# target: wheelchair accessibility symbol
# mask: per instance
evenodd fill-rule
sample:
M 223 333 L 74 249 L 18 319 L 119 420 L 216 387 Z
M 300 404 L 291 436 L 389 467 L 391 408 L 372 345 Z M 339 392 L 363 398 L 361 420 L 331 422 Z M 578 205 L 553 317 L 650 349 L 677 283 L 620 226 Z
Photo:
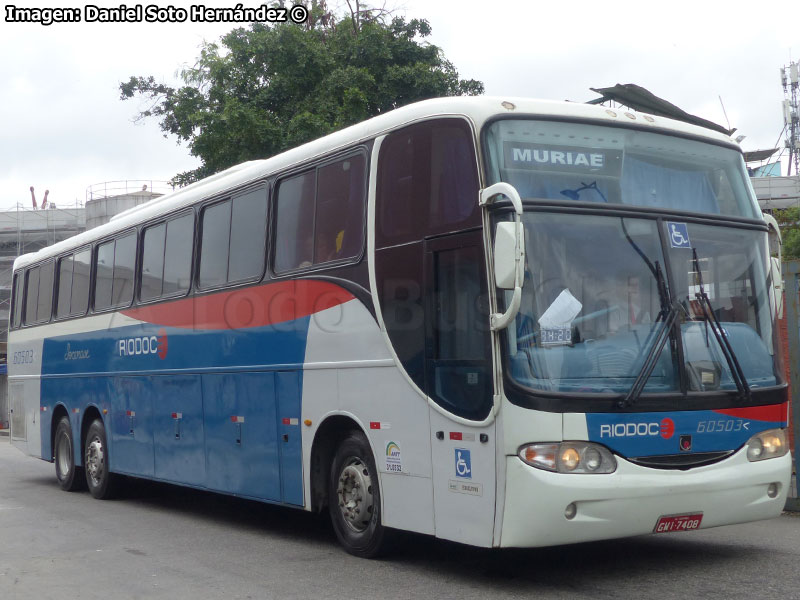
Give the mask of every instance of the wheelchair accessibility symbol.
M 690 248 L 691 246 L 688 233 L 688 229 L 686 223 L 671 222 L 667 222 L 668 231 L 670 240 L 670 244 L 672 248 Z
M 455 469 L 457 477 L 471 479 L 471 464 L 470 451 L 465 449 L 455 448 Z

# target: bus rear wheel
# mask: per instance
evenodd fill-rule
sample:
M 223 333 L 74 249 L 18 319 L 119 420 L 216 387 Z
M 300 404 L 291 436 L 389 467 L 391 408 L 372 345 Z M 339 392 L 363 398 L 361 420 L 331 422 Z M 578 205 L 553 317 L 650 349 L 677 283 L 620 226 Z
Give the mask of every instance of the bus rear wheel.
M 57 479 L 61 488 L 66 491 L 76 491 L 84 488 L 85 481 L 82 468 L 75 465 L 73 437 L 70 422 L 68 416 L 63 416 L 59 421 L 55 432 L 54 441 L 54 460 Z
M 365 558 L 373 558 L 383 553 L 386 549 L 387 536 L 385 527 L 381 524 L 381 504 L 378 474 L 369 444 L 362 434 L 354 433 L 343 440 L 338 447 L 332 463 L 329 485 L 329 510 L 333 527 L 339 541 L 348 553 Z
M 87 432 L 84 450 L 84 461 L 87 485 L 92 496 L 98 499 L 108 499 L 113 497 L 116 491 L 116 477 L 109 472 L 108 449 L 105 427 L 101 419 L 96 419 L 91 424 Z

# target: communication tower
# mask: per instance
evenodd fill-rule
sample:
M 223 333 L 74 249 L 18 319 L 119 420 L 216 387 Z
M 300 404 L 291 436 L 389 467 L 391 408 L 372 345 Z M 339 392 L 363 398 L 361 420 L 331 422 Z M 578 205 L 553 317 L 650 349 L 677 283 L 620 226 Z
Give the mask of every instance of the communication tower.
M 787 175 L 791 176 L 793 164 L 796 175 L 800 175 L 800 116 L 798 87 L 800 87 L 800 62 L 790 62 L 788 67 L 781 67 L 781 82 L 784 90 L 783 111 L 786 135 L 785 144 L 789 151 L 789 165 Z

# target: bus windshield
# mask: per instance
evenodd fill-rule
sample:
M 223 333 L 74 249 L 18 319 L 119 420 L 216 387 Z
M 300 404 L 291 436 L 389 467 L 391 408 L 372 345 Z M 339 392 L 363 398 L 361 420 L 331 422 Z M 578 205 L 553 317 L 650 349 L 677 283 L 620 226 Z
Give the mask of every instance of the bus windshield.
M 688 391 L 701 392 L 737 389 L 736 380 L 700 299 L 700 284 L 751 389 L 779 384 L 775 362 L 772 318 L 766 280 L 763 235 L 761 231 L 649 219 L 599 215 L 565 215 L 552 212 L 525 212 L 526 265 L 521 308 L 507 335 L 510 376 L 527 388 L 560 392 L 602 392 L 627 393 L 644 366 L 672 307 L 677 311 L 677 328 L 680 338 Z M 680 373 L 671 344 L 664 344 L 643 391 L 657 393 L 680 392 Z M 662 246 L 661 239 L 673 233 L 672 226 L 684 236 L 685 242 L 675 248 L 669 241 Z
M 749 218 L 760 218 L 760 210 L 749 189 L 742 156 L 734 149 L 673 136 L 620 127 L 610 127 L 575 123 L 521 119 L 504 119 L 490 124 L 485 131 L 488 183 L 504 181 L 513 185 L 523 198 L 619 204 Z

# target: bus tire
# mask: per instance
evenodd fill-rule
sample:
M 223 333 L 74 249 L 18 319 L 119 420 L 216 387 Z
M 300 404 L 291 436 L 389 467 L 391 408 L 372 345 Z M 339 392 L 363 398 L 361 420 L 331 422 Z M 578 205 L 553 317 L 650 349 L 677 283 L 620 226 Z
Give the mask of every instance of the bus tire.
M 91 424 L 87 432 L 84 448 L 84 461 L 87 486 L 93 497 L 99 499 L 108 499 L 114 496 L 116 489 L 116 477 L 108 471 L 109 462 L 108 448 L 105 428 L 101 419 L 95 419 Z
M 385 528 L 381 522 L 381 503 L 378 473 L 368 441 L 361 433 L 353 433 L 344 439 L 339 445 L 333 459 L 330 477 L 328 505 L 333 527 L 339 541 L 348 553 L 363 558 L 374 558 L 386 550 L 387 537 Z
M 73 492 L 84 488 L 85 482 L 83 469 L 75 465 L 74 454 L 74 445 L 72 431 L 68 416 L 63 416 L 58 422 L 54 438 L 54 460 L 57 480 L 62 490 Z

